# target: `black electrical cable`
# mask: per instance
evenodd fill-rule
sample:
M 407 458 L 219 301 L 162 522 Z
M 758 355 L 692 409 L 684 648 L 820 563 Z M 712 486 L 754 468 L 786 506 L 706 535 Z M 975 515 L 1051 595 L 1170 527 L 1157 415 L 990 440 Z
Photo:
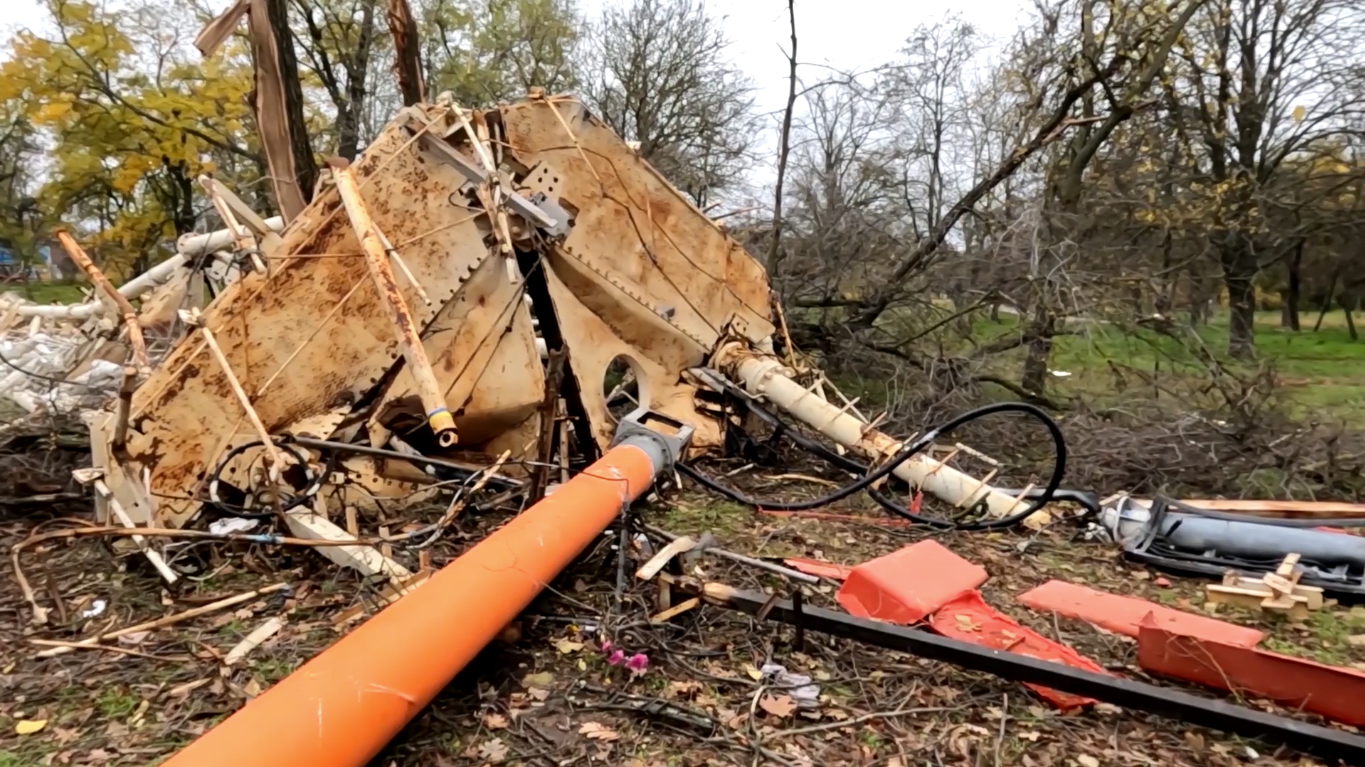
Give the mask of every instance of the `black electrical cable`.
M 287 437 L 281 441 L 320 451 L 337 451 L 406 461 L 413 464 L 450 470 L 460 479 L 476 476 L 480 474 L 480 470 L 460 463 L 437 458 L 356 444 L 301 437 Z M 489 479 L 488 484 L 497 487 L 515 489 L 525 485 L 521 481 L 513 478 L 497 476 Z
M 1000 412 L 1021 412 L 1043 422 L 1054 443 L 1055 459 L 1053 474 L 1040 494 L 1024 510 L 1000 519 L 969 523 L 961 523 L 939 520 L 910 512 L 897 504 L 884 502 L 885 496 L 877 501 L 895 513 L 916 522 L 965 530 L 983 530 L 1010 527 L 1029 517 L 1048 503 L 1059 487 L 1065 471 L 1066 449 L 1064 437 L 1058 424 L 1039 407 L 1026 403 L 1015 402 L 993 404 L 970 410 L 951 419 L 900 450 L 890 460 L 853 482 L 819 498 L 795 503 L 770 502 L 752 498 L 721 484 L 685 463 L 678 466 L 679 471 L 706 487 L 738 503 L 767 510 L 782 511 L 800 511 L 818 508 L 843 499 L 859 491 L 868 490 L 876 499 L 878 494 L 871 486 L 889 474 L 897 467 L 934 443 L 940 436 L 977 419 Z M 786 434 L 800 444 L 806 440 L 796 440 L 795 432 L 788 430 Z M 836 464 L 846 468 L 850 465 L 840 456 Z
M 282 511 L 289 511 L 311 500 L 334 469 L 342 452 L 401 460 L 455 472 L 461 475 L 460 479 L 466 484 L 482 472 L 451 461 L 361 445 L 284 435 L 275 440 L 275 446 L 293 451 L 300 459 L 301 465 L 307 467 L 308 455 L 301 450 L 307 448 L 327 453 L 329 457 L 323 470 L 317 477 L 308 476 L 309 484 L 300 494 L 288 496 L 281 504 Z M 267 519 L 276 516 L 276 510 L 256 512 L 220 500 L 217 496 L 217 488 L 222 481 L 221 474 L 231 460 L 247 450 L 264 446 L 260 440 L 238 446 L 224 456 L 210 476 L 208 484 L 210 506 L 228 515 L 252 519 Z M 515 491 L 523 488 L 523 483 L 514 479 L 494 476 L 484 480 L 489 485 Z
M 267 519 L 275 517 L 277 513 L 273 508 L 266 511 L 256 512 L 223 501 L 218 498 L 218 489 L 223 471 L 232 460 L 249 449 L 263 447 L 264 443 L 258 440 L 240 445 L 227 453 L 214 469 L 207 485 L 209 493 L 208 505 L 228 515 L 251 519 Z M 280 511 L 287 512 L 310 501 L 319 490 L 334 466 L 334 461 L 330 459 L 327 465 L 316 477 L 308 476 L 309 484 L 300 494 L 287 496 L 281 500 Z M 275 443 L 277 447 L 289 449 L 299 457 L 306 473 L 311 474 L 307 469 L 308 455 L 282 441 Z
M 799 447 L 841 469 L 860 475 L 868 472 L 868 466 L 859 462 L 796 430 L 741 391 L 740 398 L 749 410 L 774 429 L 774 438 L 786 437 Z M 938 519 L 928 515 L 912 512 L 890 496 L 874 487 L 867 487 L 867 494 L 888 512 L 916 523 L 947 529 L 978 529 L 950 520 Z M 1100 509 L 1097 495 L 1081 491 L 1056 489 L 1045 503 L 1055 500 L 1065 500 L 1075 502 L 1086 508 L 1087 512 L 1082 519 L 1088 519 L 1098 514 Z M 1043 498 L 1047 488 L 1035 488 L 1023 497 L 1029 500 Z M 1003 493 L 1018 496 L 1019 492 L 1001 489 Z

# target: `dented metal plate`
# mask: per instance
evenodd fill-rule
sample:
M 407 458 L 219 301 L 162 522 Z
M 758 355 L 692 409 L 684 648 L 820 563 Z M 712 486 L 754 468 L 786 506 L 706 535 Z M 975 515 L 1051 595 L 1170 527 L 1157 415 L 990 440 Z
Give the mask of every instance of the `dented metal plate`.
M 710 416 L 698 413 L 693 404 L 694 389 L 682 381 L 683 372 L 705 361 L 723 335 L 741 326 L 755 344 L 771 336 L 769 283 L 761 266 L 603 124 L 572 99 L 526 101 L 501 109 L 511 154 L 530 170 L 523 182 L 527 193 L 540 193 L 574 213 L 573 228 L 564 243 L 541 250 L 561 331 L 570 352 L 570 362 L 599 446 L 608 444 L 615 425 L 600 394 L 607 368 L 616 356 L 628 358 L 646 382 L 652 406 L 697 428 L 693 448 L 719 445 L 720 431 Z
M 270 255 L 270 275 L 251 274 L 228 288 L 207 310 L 204 316 L 267 429 L 273 431 L 351 403 L 375 385 L 399 357 L 399 344 L 387 312 L 381 303 L 335 190 L 327 189 L 284 231 L 281 249 Z M 424 326 L 463 283 L 463 276 L 487 253 L 474 218 L 458 191 L 466 181 L 452 169 L 426 159 L 413 149 L 405 131 L 393 125 L 383 132 L 355 165 L 364 198 L 374 218 L 435 304 L 428 307 L 406 283 L 403 294 L 416 320 Z M 179 525 L 196 505 L 183 499 L 192 495 L 233 437 L 254 438 L 224 376 L 195 332 L 185 339 L 135 395 L 130 458 L 150 468 L 152 492 L 163 499 L 162 516 Z

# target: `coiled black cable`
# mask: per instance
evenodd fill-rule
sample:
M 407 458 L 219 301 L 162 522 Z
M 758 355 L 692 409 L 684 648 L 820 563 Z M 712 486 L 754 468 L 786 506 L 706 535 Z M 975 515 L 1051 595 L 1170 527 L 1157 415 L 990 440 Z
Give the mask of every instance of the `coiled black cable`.
M 680 464 L 678 470 L 700 484 L 738 503 L 760 509 L 779 511 L 799 511 L 819 508 L 865 490 L 881 505 L 897 515 L 912 521 L 937 527 L 964 530 L 986 530 L 1012 527 L 1036 512 L 1052 500 L 1064 476 L 1066 460 L 1066 444 L 1060 427 L 1047 413 L 1037 406 L 1021 402 L 997 403 L 970 410 L 951 419 L 903 448 L 888 461 L 869 473 L 865 467 L 785 427 L 780 420 L 750 402 L 750 408 L 766 420 L 785 430 L 784 434 L 803 447 L 847 470 L 861 471 L 865 476 L 822 497 L 802 502 L 780 502 L 755 499 L 723 485 L 691 466 Z M 888 498 L 872 486 L 904 462 L 933 444 L 940 436 L 977 419 L 1000 412 L 1021 412 L 1043 423 L 1054 443 L 1055 456 L 1054 469 L 1047 485 L 1035 496 L 1030 494 L 1031 503 L 1023 510 L 1003 518 L 964 523 L 938 519 L 912 512 Z
M 219 462 L 212 472 L 207 483 L 208 497 L 207 502 L 211 507 L 231 516 L 253 519 L 267 519 L 275 517 L 278 512 L 273 508 L 260 512 L 251 511 L 243 507 L 228 503 L 219 497 L 219 486 L 223 482 L 221 475 L 223 471 L 233 459 L 250 449 L 263 447 L 264 443 L 258 440 L 240 445 L 227 453 Z M 320 489 L 334 467 L 334 459 L 328 461 L 323 471 L 314 476 L 308 466 L 309 454 L 281 439 L 275 443 L 276 447 L 294 452 L 304 470 L 308 485 L 300 494 L 287 494 L 282 497 L 279 512 L 286 512 L 311 501 Z

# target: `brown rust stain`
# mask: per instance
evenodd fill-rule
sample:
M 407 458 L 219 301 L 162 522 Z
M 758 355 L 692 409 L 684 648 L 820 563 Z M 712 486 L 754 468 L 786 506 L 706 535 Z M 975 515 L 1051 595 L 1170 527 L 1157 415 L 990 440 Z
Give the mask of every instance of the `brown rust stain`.
M 372 281 L 334 189 L 327 191 L 282 235 L 282 253 L 356 253 L 356 258 L 298 258 L 272 264 L 272 279 L 252 274 L 225 291 L 204 314 L 235 367 L 249 354 L 252 375 L 240 371 L 244 388 L 252 394 L 312 335 L 285 371 L 254 404 L 265 426 L 274 432 L 299 419 L 321 415 L 365 392 L 394 363 L 396 344 L 393 322 L 376 289 L 362 285 L 314 336 L 312 332 L 359 280 Z M 452 294 L 470 254 L 462 227 L 449 228 L 467 213 L 443 202 L 465 182 L 453 169 L 419 164 L 408 148 L 378 170 L 409 135 L 392 125 L 375 140 L 359 165 L 363 192 L 379 226 L 395 243 L 423 233 L 436 232 L 403 248 L 403 258 L 432 296 Z M 152 468 L 153 492 L 171 495 L 188 493 L 216 456 L 206 455 L 238 426 L 243 414 L 224 378 L 207 358 L 191 358 L 199 344 L 196 334 L 180 344 L 133 398 L 140 421 L 157 434 L 150 453 L 142 456 Z M 413 313 L 407 326 L 417 332 L 436 311 L 409 298 Z

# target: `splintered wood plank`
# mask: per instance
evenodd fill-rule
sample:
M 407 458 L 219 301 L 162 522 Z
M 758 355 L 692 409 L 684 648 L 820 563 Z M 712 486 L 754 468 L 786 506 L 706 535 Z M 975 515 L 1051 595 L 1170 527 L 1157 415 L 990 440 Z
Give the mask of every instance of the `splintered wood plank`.
M 316 551 L 338 565 L 354 569 L 366 576 L 384 576 L 392 580 L 409 579 L 413 573 L 372 546 L 356 545 L 352 546 L 334 546 L 316 547 Z M 307 511 L 286 512 L 287 522 L 293 534 L 301 538 L 341 541 L 354 540 L 354 536 L 321 516 Z

